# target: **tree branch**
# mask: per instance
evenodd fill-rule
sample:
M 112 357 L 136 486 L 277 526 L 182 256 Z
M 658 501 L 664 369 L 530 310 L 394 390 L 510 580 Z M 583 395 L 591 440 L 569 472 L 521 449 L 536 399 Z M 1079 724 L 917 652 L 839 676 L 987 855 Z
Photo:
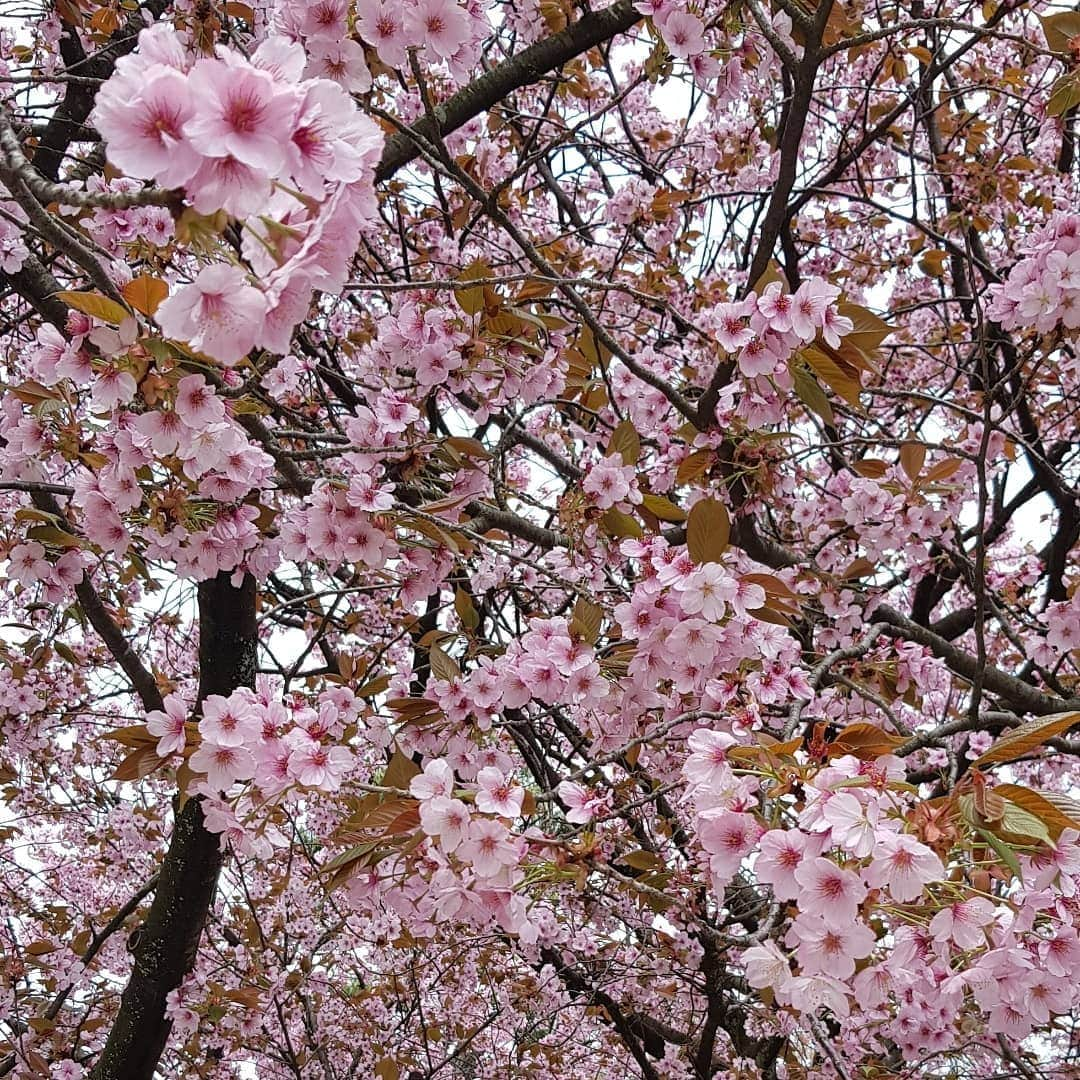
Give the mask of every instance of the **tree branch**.
M 916 623 L 888 605 L 883 604 L 867 615 L 867 622 L 883 622 L 898 631 L 900 636 L 929 648 L 934 655 L 943 660 L 953 672 L 972 683 L 981 675 L 983 688 L 993 693 L 1022 713 L 1045 715 L 1072 710 L 1080 710 L 1080 698 L 1065 699 L 1046 694 L 1019 678 L 987 664 L 981 671 L 978 659 L 932 631 Z
M 589 12 L 560 32 L 535 43 L 492 69 L 433 109 L 433 116 L 420 119 L 413 125 L 413 131 L 428 142 L 435 142 L 497 104 L 513 91 L 538 81 L 546 74 L 561 67 L 576 56 L 634 26 L 642 17 L 630 0 L 620 0 L 600 12 Z M 386 181 L 400 168 L 416 159 L 420 153 L 417 143 L 405 132 L 400 132 L 387 140 L 382 157 L 375 173 L 376 182 Z
M 134 946 L 134 966 L 118 1014 L 98 1062 L 90 1074 L 91 1080 L 152 1080 L 173 1023 L 166 1016 L 167 997 L 193 968 L 201 934 L 211 905 L 223 859 L 220 837 L 205 828 L 200 798 L 189 798 L 179 811 L 151 908 Z M 253 686 L 257 659 L 256 584 L 249 574 L 238 588 L 232 585 L 230 573 L 219 573 L 216 578 L 198 583 L 200 703 L 210 694 L 228 695 L 241 686 Z

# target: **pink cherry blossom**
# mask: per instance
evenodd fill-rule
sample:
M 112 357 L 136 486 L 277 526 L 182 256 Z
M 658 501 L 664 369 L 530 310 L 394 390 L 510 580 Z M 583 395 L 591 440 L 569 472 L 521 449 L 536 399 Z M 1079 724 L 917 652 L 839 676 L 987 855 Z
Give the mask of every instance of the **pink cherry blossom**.
M 93 120 L 106 139 L 110 158 L 129 175 L 154 180 L 166 187 L 180 187 L 195 174 L 202 156 L 185 134 L 185 128 L 195 114 L 195 104 L 187 77 L 172 67 L 159 65 L 152 68 L 138 85 L 138 92 L 130 99 L 106 92 L 98 95 Z
M 858 922 L 847 924 L 830 923 L 817 916 L 801 913 L 793 922 L 786 939 L 788 946 L 795 946 L 795 955 L 803 974 L 819 974 L 841 979 L 848 979 L 855 973 L 855 961 L 870 955 L 875 943 L 875 935 L 865 924 Z
M 941 881 L 945 876 L 945 870 L 939 857 L 931 850 L 911 836 L 904 834 L 887 834 L 879 839 L 874 849 L 875 858 L 863 872 L 863 878 L 871 887 L 878 888 L 887 887 L 894 900 L 902 902 L 914 901 L 921 895 L 924 886 L 933 881 Z
M 844 927 L 855 920 L 859 906 L 866 896 L 867 888 L 852 871 L 843 869 L 829 859 L 820 856 L 805 860 L 793 873 L 800 890 L 797 898 L 800 910 L 806 914 L 819 916 L 832 926 Z
M 247 704 L 236 695 L 226 698 L 220 695 L 209 695 L 202 704 L 202 715 L 198 725 L 200 733 L 204 740 L 223 746 L 243 746 L 259 734 L 260 724 L 258 718 Z
M 962 949 L 974 949 L 984 944 L 986 940 L 984 927 L 994 918 L 995 908 L 992 902 L 982 897 L 973 896 L 965 900 L 955 902 L 941 909 L 930 921 L 929 929 L 935 941 L 952 941 Z
M 428 835 L 438 837 L 442 850 L 449 854 L 457 850 L 465 838 L 471 834 L 470 826 L 471 814 L 465 803 L 459 800 L 440 795 L 421 801 L 419 810 L 421 826 Z
M 707 620 L 716 621 L 722 618 L 729 602 L 734 596 L 736 589 L 736 581 L 724 567 L 717 563 L 707 563 L 692 572 L 681 584 L 679 602 L 684 612 L 690 615 L 699 614 Z
M 181 697 L 171 693 L 164 698 L 164 711 L 156 710 L 147 713 L 146 720 L 147 731 L 158 738 L 157 749 L 158 755 L 164 757 L 183 752 L 186 745 L 186 724 L 188 716 L 188 706 Z
M 855 795 L 847 792 L 836 792 L 823 804 L 822 817 L 829 826 L 833 841 L 855 856 L 861 858 L 868 856 L 874 848 L 878 827 L 879 811 L 876 801 L 861 802 Z
M 26 586 L 31 586 L 48 575 L 51 566 L 45 557 L 45 547 L 35 540 L 17 545 L 11 552 L 8 559 L 8 576 Z
M 684 59 L 700 53 L 704 50 L 704 25 L 699 17 L 684 11 L 675 11 L 666 17 L 660 26 L 666 44 L 673 55 Z
M 468 39 L 470 34 L 468 17 L 456 0 L 418 0 L 415 4 L 406 8 L 405 21 L 405 33 L 411 40 L 422 44 L 444 59 L 452 56 Z
M 576 824 L 587 824 L 608 809 L 608 801 L 606 796 L 598 794 L 572 781 L 561 781 L 556 791 L 568 808 L 566 817 L 569 822 Z
M 524 795 L 523 789 L 511 783 L 498 768 L 487 767 L 480 770 L 477 775 L 478 789 L 476 795 L 476 806 L 481 812 L 495 814 L 509 818 L 518 818 L 521 814 Z
M 227 791 L 236 782 L 251 779 L 255 773 L 255 761 L 250 751 L 242 746 L 226 746 L 204 741 L 188 761 L 193 772 L 206 774 L 209 788 L 219 791 Z
M 754 340 L 755 332 L 745 320 L 749 313 L 744 304 L 720 304 L 714 309 L 713 318 L 716 329 L 717 341 L 726 352 L 734 354 Z
M 157 320 L 166 336 L 190 342 L 192 346 L 228 366 L 234 365 L 252 348 L 259 333 L 261 322 L 266 312 L 266 300 L 260 292 L 246 283 L 245 276 L 240 268 L 219 264 L 206 267 L 198 275 L 192 284 L 184 286 L 162 303 L 156 313 Z
M 745 969 L 747 982 L 752 986 L 759 989 L 767 988 L 782 989 L 791 977 L 790 962 L 773 941 L 747 948 L 743 953 L 741 959 Z
M 460 857 L 470 864 L 479 876 L 487 878 L 493 877 L 500 873 L 504 868 L 515 864 L 518 859 L 517 849 L 512 841 L 506 828 L 493 818 L 479 818 L 473 820 L 469 826 L 467 838 L 462 842 L 459 851 Z
M 428 800 L 439 796 L 448 798 L 453 795 L 454 783 L 453 771 L 447 762 L 441 759 L 435 759 L 426 763 L 422 773 L 412 778 L 409 789 L 411 794 L 422 801 Z
M 187 188 L 193 206 L 199 213 L 210 215 L 221 209 L 238 218 L 244 218 L 257 213 L 266 205 L 272 190 L 271 180 L 264 172 L 232 155 L 204 158 L 198 170 L 188 183 Z
M 319 789 L 330 792 L 340 789 L 343 777 L 352 764 L 353 757 L 345 747 L 337 746 L 326 747 L 313 740 L 305 738 L 291 752 L 288 765 L 289 774 L 302 786 Z
M 717 881 L 726 883 L 733 877 L 742 862 L 754 848 L 763 830 L 753 815 L 720 808 L 702 812 L 699 837 L 702 847 L 711 854 L 710 868 Z
M 377 50 L 382 61 L 392 67 L 400 67 L 405 63 L 407 37 L 405 29 L 403 7 L 387 0 L 362 0 L 357 5 L 357 23 L 360 34 Z
M 692 752 L 687 758 L 683 766 L 683 774 L 689 782 L 706 787 L 718 786 L 721 780 L 726 780 L 730 772 L 726 755 L 727 750 L 736 743 L 735 738 L 727 733 L 702 728 L 695 731 L 688 737 L 687 744 Z
M 281 169 L 284 163 L 284 149 L 290 138 L 299 103 L 291 88 L 279 86 L 270 74 L 229 56 L 229 60 L 205 59 L 196 64 L 189 77 L 190 93 L 199 104 L 197 112 L 185 127 L 185 134 L 204 156 L 216 158 L 233 158 L 255 169 L 272 174 Z
M 773 829 L 764 833 L 759 840 L 759 852 L 754 863 L 754 871 L 759 881 L 771 885 L 777 898 L 783 900 L 793 900 L 799 897 L 801 886 L 794 876 L 806 857 L 816 857 L 820 852 L 823 842 L 797 830 Z

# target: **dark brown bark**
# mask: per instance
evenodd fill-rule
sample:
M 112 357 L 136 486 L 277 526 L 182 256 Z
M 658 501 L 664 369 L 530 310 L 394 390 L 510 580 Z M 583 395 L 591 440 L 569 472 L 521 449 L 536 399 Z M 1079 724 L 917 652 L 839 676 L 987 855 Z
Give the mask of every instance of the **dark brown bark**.
M 495 67 L 436 107 L 433 116 L 420 119 L 413 126 L 414 132 L 428 142 L 437 142 L 440 137 L 461 127 L 470 120 L 491 108 L 515 90 L 538 81 L 547 73 L 556 70 L 575 57 L 631 28 L 643 18 L 629 0 L 620 0 L 601 12 L 589 12 L 560 32 L 537 42 Z M 419 155 L 419 149 L 408 133 L 402 132 L 388 139 L 375 175 L 377 181 L 384 181 Z
M 133 969 L 109 1038 L 91 1074 L 91 1080 L 151 1080 L 166 1043 L 172 1025 L 165 1015 L 168 994 L 177 987 L 192 968 L 222 863 L 220 837 L 205 829 L 200 798 L 190 798 L 179 811 L 155 895 L 144 925 L 132 936 Z M 198 585 L 200 632 L 199 658 L 200 670 L 199 701 L 211 694 L 228 695 L 241 686 L 252 686 L 256 670 L 257 634 L 254 579 L 248 574 L 239 587 L 234 587 L 227 572 Z

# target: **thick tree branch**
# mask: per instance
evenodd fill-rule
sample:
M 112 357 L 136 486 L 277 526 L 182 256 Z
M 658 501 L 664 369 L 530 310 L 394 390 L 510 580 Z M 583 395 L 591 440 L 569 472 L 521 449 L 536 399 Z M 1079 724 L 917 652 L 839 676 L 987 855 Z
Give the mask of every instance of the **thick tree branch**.
M 907 640 L 921 644 L 930 649 L 933 654 L 944 661 L 953 672 L 972 683 L 981 675 L 983 688 L 999 697 L 1021 713 L 1044 715 L 1080 709 L 1080 698 L 1064 699 L 1047 694 L 1016 677 L 995 667 L 987 665 L 980 671 L 980 665 L 975 657 L 932 631 L 916 623 L 888 605 L 882 604 L 867 616 L 867 621 L 886 623 Z
M 93 107 L 96 91 L 94 81 L 69 82 L 64 98 L 56 108 L 46 127 L 34 156 L 34 166 L 47 180 L 58 181 L 61 167 L 71 143 L 86 138 L 85 123 Z M 139 31 L 150 21 L 156 20 L 168 7 L 169 0 L 149 0 L 135 11 L 120 30 L 116 31 L 108 46 L 87 57 L 72 29 L 66 29 L 60 40 L 61 51 L 67 66 L 67 74 L 82 76 L 91 80 L 108 78 L 118 58 L 132 51 L 136 46 Z
M 134 944 L 134 966 L 118 1014 L 103 1051 L 90 1076 L 92 1080 L 152 1080 L 172 1025 L 165 1015 L 168 996 L 191 970 L 222 865 L 221 837 L 205 829 L 200 798 L 190 798 L 178 809 L 175 826 L 151 908 Z M 255 580 L 247 574 L 239 588 L 232 586 L 228 572 L 198 584 L 200 628 L 199 651 L 200 678 L 198 702 L 213 694 L 229 695 L 240 686 L 253 686 L 256 669 L 257 636 Z
M 434 107 L 433 116 L 419 119 L 411 129 L 425 141 L 434 143 L 500 102 L 511 92 L 538 81 L 547 73 L 558 69 L 575 57 L 631 28 L 643 18 L 630 0 L 619 1 L 600 12 L 588 12 L 577 21 L 558 33 L 535 43 L 492 69 L 444 102 Z M 400 132 L 387 140 L 375 177 L 377 182 L 387 180 L 399 169 L 420 156 L 420 148 L 408 132 Z

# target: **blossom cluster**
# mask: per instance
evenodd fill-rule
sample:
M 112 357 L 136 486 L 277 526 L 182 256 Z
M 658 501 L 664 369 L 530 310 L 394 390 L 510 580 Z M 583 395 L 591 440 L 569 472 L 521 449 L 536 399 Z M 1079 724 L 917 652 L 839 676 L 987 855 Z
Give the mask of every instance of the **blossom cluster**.
M 534 700 L 549 705 L 568 705 L 584 709 L 595 708 L 608 696 L 610 686 L 602 674 L 595 649 L 573 634 L 566 617 L 531 619 L 527 630 L 499 657 L 493 660 L 481 657 L 468 675 L 449 679 L 432 679 L 427 692 L 451 723 L 460 723 L 470 716 L 475 717 L 482 729 L 489 728 L 494 715 L 506 709 L 519 708 Z
M 13 274 L 21 269 L 29 251 L 24 242 L 24 234 L 18 223 L 25 217 L 25 213 L 17 204 L 4 201 L 4 215 L 0 219 L 0 270 L 7 274 Z
M 256 689 L 239 688 L 227 697 L 212 694 L 201 702 L 196 737 L 189 729 L 190 704 L 174 693 L 164 699 L 164 709 L 147 713 L 146 729 L 155 739 L 158 756 L 184 755 L 191 770 L 206 779 L 196 784 L 194 790 L 208 798 L 220 821 L 239 836 L 244 830 L 222 801 L 239 784 L 255 788 L 264 801 L 296 796 L 301 791 L 336 792 L 353 764 L 353 754 L 337 742 L 358 711 L 353 695 L 338 690 L 321 695 L 317 709 L 305 704 L 290 709 L 270 681 L 260 676 Z M 226 831 L 226 826 L 215 829 L 212 818 L 207 826 L 217 833 Z
M 150 559 L 174 559 L 180 576 L 199 580 L 252 561 L 263 540 L 254 523 L 259 510 L 237 502 L 264 484 L 273 471 L 273 458 L 252 442 L 227 409 L 226 402 L 201 374 L 180 375 L 174 382 L 161 380 L 156 408 L 130 412 L 137 390 L 134 376 L 122 360 L 106 356 L 93 360 L 91 350 L 103 351 L 107 336 L 124 339 L 126 332 L 93 327 L 91 320 L 81 314 L 69 321 L 70 340 L 47 324 L 40 327 L 29 357 L 30 370 L 43 387 L 90 387 L 89 404 L 94 410 L 113 414 L 113 431 L 98 437 L 94 469 L 79 467 L 74 476 L 73 502 L 82 512 L 82 529 L 87 539 L 103 551 L 122 556 L 133 542 L 130 517 L 149 505 L 150 520 L 140 519 L 138 534 Z M 43 420 L 11 398 L 0 416 L 0 434 L 7 439 L 7 465 L 33 480 L 43 455 L 53 448 L 53 436 Z M 48 589 L 77 585 L 86 562 L 86 555 L 69 551 L 43 571 L 44 556 L 32 545 L 17 553 L 16 575 L 24 584 L 44 580 Z M 166 511 L 161 488 L 162 463 L 174 461 L 173 483 L 181 477 L 204 507 L 216 507 L 211 514 L 200 513 L 192 502 L 186 512 L 179 502 Z M 115 348 L 129 349 L 133 339 L 117 341 Z
M 685 547 L 673 546 L 659 536 L 649 541 L 625 540 L 620 547 L 624 555 L 637 561 L 641 572 L 629 599 L 615 606 L 613 612 L 625 638 L 637 641 L 627 673 L 643 694 L 667 681 L 678 694 L 703 694 L 703 709 L 728 707 L 743 682 L 761 706 L 813 697 L 798 660 L 797 643 L 783 627 L 754 617 L 767 601 L 764 587 L 745 570 L 727 555 L 724 561 L 695 564 Z
M 721 348 L 736 356 L 740 372 L 747 377 L 779 375 L 795 349 L 814 340 L 819 334 L 830 347 L 837 348 L 843 337 L 853 329 L 852 321 L 838 310 L 836 304 L 841 290 L 819 278 L 811 278 L 801 284 L 794 293 L 788 293 L 780 282 L 771 282 L 758 294 L 753 292 L 740 302 L 718 305 L 711 313 L 710 325 Z
M 46 547 L 37 540 L 29 540 L 14 546 L 8 557 L 7 577 L 29 588 L 40 583 L 44 583 L 43 600 L 47 603 L 58 603 L 83 580 L 88 560 L 87 555 L 79 549 L 68 551 L 54 561 L 48 560 Z
M 303 48 L 282 37 L 268 38 L 249 59 L 223 45 L 213 57 L 194 58 L 171 27 L 156 26 L 140 33 L 139 51 L 118 61 L 116 71 L 97 95 L 93 119 L 107 141 L 110 160 L 130 177 L 153 180 L 167 188 L 181 188 L 196 211 L 210 216 L 221 209 L 239 219 L 261 216 L 256 228 L 262 252 L 257 288 L 235 264 L 211 264 L 161 304 L 156 314 L 161 330 L 231 367 L 256 345 L 281 354 L 287 352 L 292 329 L 306 314 L 314 291 L 339 292 L 364 221 L 374 213 L 373 173 L 383 136 L 336 81 L 304 77 L 306 58 Z
M 1070 331 L 1080 329 L 1080 214 L 1056 213 L 1023 242 L 1023 256 L 1012 269 L 1005 281 L 989 285 L 990 302 L 986 313 L 1006 330 L 1033 329 L 1040 333 L 1049 332 L 1059 325 Z
M 84 225 L 97 244 L 116 259 L 140 248 L 165 248 L 175 237 L 175 225 L 172 213 L 166 206 L 136 206 L 120 209 L 98 206 L 82 219 Z M 93 175 L 86 182 L 85 189 L 90 194 L 135 193 L 144 186 L 138 180 L 122 176 L 107 181 Z M 127 270 L 126 263 L 114 262 L 112 272 L 117 276 Z
M 387 0 L 362 0 L 353 7 L 348 0 L 321 0 L 317 3 L 307 3 L 302 0 L 283 0 L 275 6 L 274 32 L 294 41 L 302 41 L 309 58 L 306 75 L 336 79 L 352 92 L 364 92 L 371 84 L 371 73 L 365 60 L 363 48 L 351 36 L 354 15 L 356 32 L 378 55 L 380 63 L 394 69 L 406 65 L 409 48 L 423 52 L 428 63 L 446 62 L 455 78 L 464 78 L 476 62 L 483 41 L 491 31 L 484 6 L 474 1 L 463 5 L 454 0 L 413 0 L 400 4 Z
M 458 857 L 470 866 L 478 877 L 485 879 L 498 878 L 508 867 L 518 864 L 524 845 L 513 839 L 503 819 L 517 820 L 522 812 L 524 790 L 495 767 L 482 768 L 477 775 L 473 803 L 480 816 L 474 816 L 467 804 L 455 796 L 454 773 L 444 760 L 434 759 L 426 764 L 423 773 L 411 780 L 410 793 L 418 799 L 421 827 L 428 836 L 438 838 L 440 849 L 447 854 L 457 852 Z
M 950 1045 L 966 992 L 987 1017 L 992 1029 L 1020 1039 L 1051 1016 L 1068 1012 L 1076 1000 L 1076 988 L 1064 976 L 1069 958 L 1080 956 L 1075 907 L 1065 898 L 1074 895 L 1080 860 L 1077 831 L 1065 830 L 1053 847 L 1024 861 L 1023 887 L 1006 903 L 956 879 L 942 860 L 948 846 L 933 848 L 919 836 L 903 761 L 888 754 L 868 763 L 849 756 L 837 758 L 811 778 L 800 810 L 770 828 L 761 821 L 757 778 L 736 772 L 728 755 L 737 740 L 725 732 L 702 729 L 690 736 L 683 772 L 697 815 L 697 834 L 719 897 L 740 872 L 749 873 L 789 910 L 782 940 L 750 945 L 741 956 L 751 986 L 771 989 L 780 1003 L 813 1016 L 824 1006 L 837 1018 L 848 1017 L 856 1001 L 864 1019 L 881 1022 L 880 1034 L 913 1059 Z M 901 1003 L 893 1014 L 887 1007 L 891 999 Z
M 1038 663 L 1053 667 L 1061 656 L 1080 650 L 1080 588 L 1067 601 L 1051 602 L 1041 616 L 1047 627 L 1045 640 L 1036 645 L 1032 656 Z

